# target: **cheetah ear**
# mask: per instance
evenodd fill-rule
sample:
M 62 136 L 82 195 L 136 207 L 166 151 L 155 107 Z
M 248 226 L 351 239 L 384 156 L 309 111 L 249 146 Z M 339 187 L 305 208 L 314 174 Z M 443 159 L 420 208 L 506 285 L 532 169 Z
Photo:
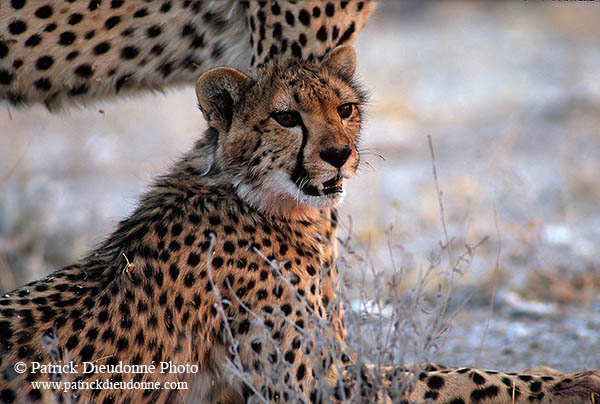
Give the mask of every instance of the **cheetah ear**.
M 354 49 L 350 46 L 338 46 L 327 56 L 326 56 L 323 62 L 323 66 L 324 66 L 344 80 L 346 81 L 350 81 L 355 73 L 356 65 L 356 55 Z
M 199 107 L 201 109 L 208 124 L 216 129 L 220 132 L 229 130 L 231 126 L 234 109 L 240 102 L 244 94 L 245 90 L 250 86 L 251 80 L 247 75 L 233 68 L 217 68 L 204 73 L 198 80 L 196 86 L 196 93 Z

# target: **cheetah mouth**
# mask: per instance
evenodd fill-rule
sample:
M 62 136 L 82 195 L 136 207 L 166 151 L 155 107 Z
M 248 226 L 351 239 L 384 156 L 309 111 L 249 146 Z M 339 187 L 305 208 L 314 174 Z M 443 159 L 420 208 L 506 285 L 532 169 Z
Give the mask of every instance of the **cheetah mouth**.
M 337 175 L 329 180 L 322 183 L 321 186 L 321 190 L 323 194 L 328 195 L 336 193 L 343 193 L 343 177 L 338 173 Z
M 304 181 L 300 181 L 296 182 L 299 189 L 305 194 L 310 196 L 321 197 L 327 196 L 331 197 L 336 194 L 340 194 L 343 193 L 343 179 L 342 175 L 338 173 L 330 179 L 318 185 L 313 185 L 309 183 L 305 176 Z

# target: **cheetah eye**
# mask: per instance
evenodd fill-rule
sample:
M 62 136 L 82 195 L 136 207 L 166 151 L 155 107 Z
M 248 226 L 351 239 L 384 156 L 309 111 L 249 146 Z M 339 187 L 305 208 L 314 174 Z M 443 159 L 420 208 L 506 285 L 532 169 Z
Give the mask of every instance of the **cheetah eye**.
M 350 103 L 346 103 L 338 107 L 337 109 L 339 116 L 343 119 L 349 118 L 352 114 L 354 108 L 354 104 Z
M 294 127 L 300 124 L 301 119 L 299 113 L 296 111 L 277 111 L 272 113 L 272 117 L 283 127 Z

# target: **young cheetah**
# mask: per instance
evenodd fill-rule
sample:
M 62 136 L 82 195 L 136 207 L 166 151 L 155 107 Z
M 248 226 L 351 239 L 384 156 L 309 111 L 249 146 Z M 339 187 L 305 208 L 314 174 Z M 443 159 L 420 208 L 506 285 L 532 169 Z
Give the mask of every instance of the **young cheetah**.
M 359 162 L 358 144 L 364 95 L 354 81 L 355 55 L 351 47 L 338 47 L 321 62 L 293 60 L 269 62 L 251 77 L 231 68 L 219 68 L 204 74 L 197 83 L 198 103 L 210 127 L 201 139 L 167 174 L 157 180 L 135 210 L 100 247 L 79 262 L 14 291 L 0 299 L 0 403 L 26 403 L 54 397 L 60 402 L 97 403 L 173 403 L 185 401 L 185 390 L 84 388 L 81 382 L 142 383 L 193 382 L 202 387 L 198 402 L 254 402 L 258 396 L 269 402 L 320 403 L 350 401 L 470 403 L 583 403 L 599 399 L 600 376 L 596 371 L 562 375 L 548 370 L 519 374 L 461 368 L 431 370 L 419 374 L 414 387 L 398 396 L 391 387 L 409 375 L 402 370 L 357 366 L 345 344 L 344 316 L 333 288 L 337 277 L 335 262 L 336 205 L 343 198 L 345 181 L 354 175 Z M 77 373 L 70 368 L 43 373 L 33 368 L 33 361 L 44 365 L 74 363 Z M 50 381 L 69 383 L 70 391 L 40 389 L 31 382 Z M 145 366 L 156 364 L 156 372 L 118 372 L 118 365 Z M 162 362 L 186 367 L 190 371 L 160 372 Z M 250 379 L 232 378 L 231 359 Z M 307 337 L 325 323 L 323 343 Z M 107 371 L 85 372 L 82 368 L 84 362 L 106 367 Z M 371 391 L 377 379 L 387 383 L 383 390 Z

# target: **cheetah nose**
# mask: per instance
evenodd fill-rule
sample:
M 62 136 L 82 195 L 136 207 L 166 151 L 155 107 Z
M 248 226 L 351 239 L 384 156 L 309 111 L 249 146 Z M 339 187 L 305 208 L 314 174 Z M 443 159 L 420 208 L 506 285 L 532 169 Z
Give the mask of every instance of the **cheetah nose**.
M 351 153 L 351 148 L 347 146 L 343 148 L 328 147 L 320 152 L 320 157 L 326 162 L 337 168 L 342 167 L 347 160 Z

